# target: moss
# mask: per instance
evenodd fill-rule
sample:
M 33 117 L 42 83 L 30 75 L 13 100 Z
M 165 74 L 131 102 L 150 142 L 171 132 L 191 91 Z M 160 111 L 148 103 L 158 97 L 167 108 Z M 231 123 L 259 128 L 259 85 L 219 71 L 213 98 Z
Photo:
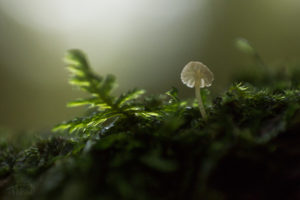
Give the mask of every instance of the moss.
M 122 199 L 127 200 L 168 199 L 172 200 L 181 199 L 295 199 L 299 196 L 299 163 L 296 158 L 300 156 L 299 140 L 300 116 L 300 92 L 296 86 L 278 89 L 274 84 L 254 87 L 255 83 L 234 83 L 222 94 L 211 102 L 205 101 L 209 117 L 206 121 L 202 119 L 196 104 L 190 105 L 187 101 L 178 99 L 176 88 L 158 96 L 143 96 L 144 90 L 133 90 L 116 97 L 110 95 L 116 80 L 95 75 L 91 70 L 85 57 L 79 50 L 69 52 L 68 63 L 72 74 L 71 83 L 90 93 L 92 97 L 71 102 L 71 106 L 88 105 L 87 115 L 59 124 L 54 129 L 57 133 L 49 138 L 37 141 L 31 146 L 24 149 L 14 151 L 12 146 L 6 143 L 2 145 L 0 153 L 0 191 L 3 198 L 12 199 L 79 199 Z

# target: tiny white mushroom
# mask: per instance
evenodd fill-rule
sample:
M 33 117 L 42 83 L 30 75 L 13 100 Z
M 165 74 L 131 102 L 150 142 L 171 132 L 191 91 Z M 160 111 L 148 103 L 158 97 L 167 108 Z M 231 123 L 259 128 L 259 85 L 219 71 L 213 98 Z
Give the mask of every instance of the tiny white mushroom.
M 207 66 L 200 62 L 196 61 L 191 61 L 184 67 L 181 73 L 181 79 L 184 84 L 191 88 L 195 87 L 195 94 L 198 101 L 199 108 L 202 116 L 205 120 L 207 117 L 203 104 L 200 93 L 200 88 L 209 87 L 210 87 L 214 79 L 214 76 Z

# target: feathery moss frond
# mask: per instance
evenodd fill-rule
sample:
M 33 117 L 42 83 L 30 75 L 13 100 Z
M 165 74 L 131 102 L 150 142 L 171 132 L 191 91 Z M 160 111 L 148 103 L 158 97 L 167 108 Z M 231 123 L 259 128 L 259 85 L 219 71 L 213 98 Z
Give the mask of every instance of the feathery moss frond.
M 139 97 L 145 93 L 145 90 L 139 89 L 135 89 L 133 90 L 132 90 L 122 94 L 116 101 L 115 104 L 115 106 L 122 107 L 125 105 L 123 104 L 128 104 L 129 101 L 135 100 L 139 98 Z
M 70 80 L 70 84 L 74 85 L 85 91 L 90 92 L 91 96 L 90 98 L 77 99 L 66 104 L 70 107 L 75 107 L 87 105 L 90 110 L 98 110 L 90 115 L 85 117 L 80 117 L 60 124 L 53 128 L 53 132 L 62 131 L 66 131 L 69 133 L 76 133 L 85 135 L 87 137 L 91 135 L 93 129 L 97 129 L 97 127 L 107 120 L 111 118 L 119 116 L 119 117 L 140 118 L 148 119 L 154 116 L 160 116 L 159 112 L 152 110 L 146 110 L 145 106 L 137 100 L 145 93 L 145 90 L 135 89 L 122 94 L 117 98 L 111 95 L 111 93 L 116 86 L 116 81 L 114 75 L 108 75 L 105 77 L 99 76 L 92 71 L 86 58 L 84 53 L 79 50 L 70 50 L 65 57 L 65 60 L 68 68 L 71 74 Z

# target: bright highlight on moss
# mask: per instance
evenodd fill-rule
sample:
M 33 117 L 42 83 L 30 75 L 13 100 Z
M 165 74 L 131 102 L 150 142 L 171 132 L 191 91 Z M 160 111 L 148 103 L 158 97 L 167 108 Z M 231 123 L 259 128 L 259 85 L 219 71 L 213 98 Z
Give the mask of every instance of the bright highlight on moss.
M 200 62 L 196 61 L 191 61 L 184 67 L 181 73 L 181 79 L 183 83 L 189 87 L 193 88 L 194 86 L 195 90 L 195 95 L 198 102 L 199 109 L 203 118 L 206 119 L 207 115 L 205 111 L 201 97 L 200 90 L 200 88 L 209 87 L 210 87 L 214 79 L 214 76 L 207 66 Z

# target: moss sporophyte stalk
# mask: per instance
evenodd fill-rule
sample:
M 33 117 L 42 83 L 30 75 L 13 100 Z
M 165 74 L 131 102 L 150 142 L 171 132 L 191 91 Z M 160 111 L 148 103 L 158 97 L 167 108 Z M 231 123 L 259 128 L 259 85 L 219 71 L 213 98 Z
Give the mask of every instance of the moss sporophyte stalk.
M 214 79 L 214 76 L 207 66 L 200 62 L 196 61 L 191 61 L 184 67 L 181 73 L 181 79 L 184 84 L 191 88 L 195 87 L 195 95 L 198 102 L 199 109 L 203 118 L 207 120 L 207 115 L 205 111 L 201 97 L 200 90 L 200 88 L 209 87 L 210 87 Z

